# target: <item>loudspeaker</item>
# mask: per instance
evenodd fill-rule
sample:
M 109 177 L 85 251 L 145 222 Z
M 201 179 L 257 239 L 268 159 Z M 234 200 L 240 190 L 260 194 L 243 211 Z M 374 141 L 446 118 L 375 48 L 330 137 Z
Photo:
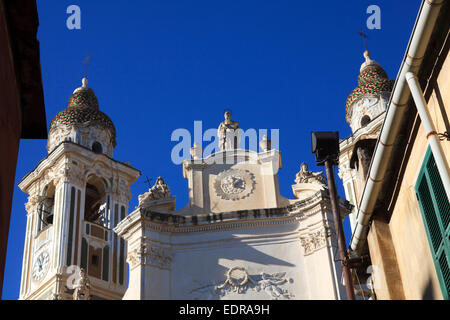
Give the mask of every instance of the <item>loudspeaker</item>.
M 324 165 L 324 162 L 328 159 L 332 161 L 332 165 L 338 165 L 339 147 L 339 132 L 311 132 L 311 141 L 312 153 L 315 154 L 317 165 Z

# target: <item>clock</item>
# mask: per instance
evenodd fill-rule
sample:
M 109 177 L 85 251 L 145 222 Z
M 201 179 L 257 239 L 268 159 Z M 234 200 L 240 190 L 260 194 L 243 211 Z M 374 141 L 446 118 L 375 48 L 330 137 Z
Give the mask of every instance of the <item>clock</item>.
M 48 270 L 50 257 L 47 251 L 44 251 L 35 259 L 32 271 L 32 276 L 34 281 L 40 281 L 46 274 Z
M 214 188 L 217 196 L 225 200 L 231 200 L 233 201 L 242 199 L 250 195 L 254 189 L 255 181 L 253 173 L 247 170 L 230 169 L 222 172 L 219 174 L 217 176 L 214 183 Z

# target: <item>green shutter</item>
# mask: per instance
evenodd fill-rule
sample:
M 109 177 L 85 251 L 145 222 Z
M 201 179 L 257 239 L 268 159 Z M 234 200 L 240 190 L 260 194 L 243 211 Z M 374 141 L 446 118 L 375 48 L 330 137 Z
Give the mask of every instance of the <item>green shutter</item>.
M 426 231 L 430 244 L 431 251 L 434 259 L 436 270 L 443 294 L 444 299 L 449 299 L 450 293 L 450 229 L 449 225 L 450 217 L 450 203 L 447 196 L 430 147 L 426 154 L 425 159 L 416 184 L 416 191 L 422 214 Z
M 427 169 L 430 177 L 430 181 L 436 198 L 436 201 L 439 212 L 440 212 L 444 230 L 448 230 L 450 218 L 450 203 L 447 196 L 441 179 L 433 156 L 431 156 L 429 161 L 427 165 Z

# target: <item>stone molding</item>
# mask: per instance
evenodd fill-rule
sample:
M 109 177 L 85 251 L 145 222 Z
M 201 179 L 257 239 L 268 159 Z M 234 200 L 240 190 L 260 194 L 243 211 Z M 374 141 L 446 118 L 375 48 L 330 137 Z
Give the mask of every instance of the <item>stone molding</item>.
M 180 233 L 205 232 L 249 228 L 259 228 L 267 226 L 281 225 L 297 223 L 323 211 L 327 208 L 326 203 L 330 201 L 327 192 L 321 190 L 312 197 L 295 203 L 286 207 L 267 209 L 244 210 L 205 215 L 185 216 L 156 212 L 149 209 L 138 208 L 118 224 L 114 230 L 118 235 L 126 239 L 135 231 L 142 227 L 148 230 L 157 232 Z M 346 201 L 341 199 L 340 204 L 342 217 L 350 213 L 353 207 Z
M 227 150 L 214 153 L 205 158 L 197 159 L 188 159 L 183 161 L 183 175 L 186 179 L 188 176 L 188 172 L 192 170 L 203 170 L 214 165 L 223 164 L 227 164 L 232 165 L 240 163 L 257 164 L 276 162 L 277 169 L 281 169 L 282 167 L 281 155 L 279 151 L 274 149 L 259 153 L 251 150 L 238 149 L 234 150 Z
M 41 185 L 54 180 L 57 177 L 61 178 L 66 170 L 69 175 L 66 179 L 71 183 L 70 180 L 78 181 L 76 176 L 79 172 L 85 179 L 91 172 L 107 179 L 119 177 L 128 184 L 134 182 L 140 175 L 139 171 L 127 165 L 113 159 L 104 154 L 96 154 L 87 148 L 72 142 L 65 141 L 59 145 L 45 158 L 37 165 L 35 169 L 25 176 L 19 184 L 19 188 L 27 193 L 32 192 L 28 189 L 34 188 L 37 179 Z M 78 165 L 74 165 L 73 161 L 77 161 Z

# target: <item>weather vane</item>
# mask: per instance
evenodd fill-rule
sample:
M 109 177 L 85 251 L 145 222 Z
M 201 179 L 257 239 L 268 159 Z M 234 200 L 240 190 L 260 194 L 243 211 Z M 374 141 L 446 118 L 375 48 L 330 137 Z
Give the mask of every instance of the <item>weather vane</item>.
M 84 63 L 85 69 L 85 78 L 87 78 L 87 66 L 89 62 L 90 58 L 89 54 L 88 56 L 87 54 L 86 57 L 82 63 L 83 65 Z
M 360 30 L 362 31 L 357 32 L 361 37 L 363 41 L 364 49 L 367 50 L 367 46 L 366 39 L 368 39 L 368 35 L 364 33 L 363 29 Z

